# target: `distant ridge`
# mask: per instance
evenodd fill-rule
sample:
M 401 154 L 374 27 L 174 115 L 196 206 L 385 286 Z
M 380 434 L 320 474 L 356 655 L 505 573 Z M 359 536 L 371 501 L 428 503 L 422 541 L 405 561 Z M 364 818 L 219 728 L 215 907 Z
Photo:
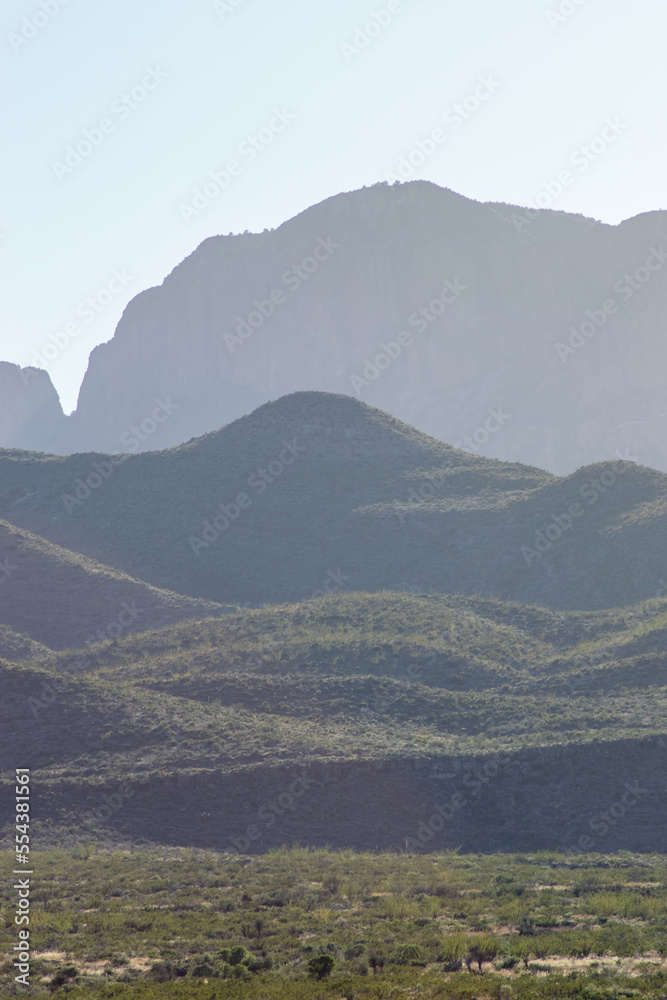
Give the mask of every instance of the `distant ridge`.
M 536 468 L 479 457 L 448 446 L 355 399 L 332 393 L 296 393 L 264 406 L 220 430 L 166 451 L 115 457 L 86 453 L 62 458 L 17 451 L 0 452 L 0 518 L 162 589 L 224 604 L 256 604 L 303 600 L 324 589 L 426 591 L 495 597 L 563 609 L 596 609 L 624 606 L 655 597 L 665 576 L 664 553 L 667 548 L 666 476 L 622 460 L 583 468 L 562 479 Z
M 0 365 L 0 445 L 61 453 L 150 451 L 175 445 L 229 423 L 266 402 L 298 390 L 353 394 L 435 437 L 491 457 L 530 464 L 559 474 L 619 456 L 667 472 L 667 349 L 662 332 L 667 302 L 667 212 L 646 212 L 615 227 L 563 212 L 492 203 L 481 204 L 424 180 L 389 186 L 383 183 L 330 197 L 269 232 L 208 238 L 157 287 L 143 291 L 128 304 L 112 340 L 93 350 L 75 414 L 65 418 L 46 374 Z

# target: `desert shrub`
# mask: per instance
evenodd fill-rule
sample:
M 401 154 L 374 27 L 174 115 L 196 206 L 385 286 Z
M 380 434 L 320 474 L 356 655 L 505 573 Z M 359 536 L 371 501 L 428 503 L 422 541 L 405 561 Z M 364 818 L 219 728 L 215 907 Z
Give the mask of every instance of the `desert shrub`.
M 190 966 L 189 975 L 194 978 L 201 978 L 213 976 L 216 974 L 216 969 L 207 955 L 204 959 L 198 961 Z
M 153 963 L 146 974 L 146 978 L 152 981 L 162 983 L 168 982 L 172 980 L 184 977 L 188 971 L 188 963 L 182 963 L 178 964 L 170 961 L 161 961 Z
M 56 989 L 61 987 L 75 979 L 79 976 L 79 972 L 78 968 L 72 965 L 68 965 L 58 969 L 52 979 L 50 985 L 51 989 Z
M 404 965 L 412 964 L 417 965 L 422 965 L 426 964 L 426 960 L 423 949 L 418 945 L 408 944 L 400 946 L 392 951 L 388 958 L 389 961 L 395 964 Z
M 329 976 L 334 968 L 335 961 L 331 955 L 320 955 L 310 959 L 308 963 L 308 969 L 309 975 L 320 980 Z
M 458 967 L 460 967 L 462 959 L 467 949 L 467 939 L 464 935 L 458 934 L 446 935 L 437 960 L 447 963 L 458 963 Z
M 498 954 L 500 950 L 500 943 L 494 938 L 489 937 L 485 938 L 481 938 L 469 947 L 465 960 L 467 966 L 470 972 L 473 963 L 477 963 L 480 972 L 481 974 L 483 962 L 491 962 Z

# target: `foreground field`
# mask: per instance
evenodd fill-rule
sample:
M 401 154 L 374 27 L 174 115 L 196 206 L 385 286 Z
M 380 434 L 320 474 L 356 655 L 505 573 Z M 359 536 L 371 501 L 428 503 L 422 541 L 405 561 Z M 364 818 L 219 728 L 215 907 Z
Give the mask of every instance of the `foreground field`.
M 282 848 L 254 858 L 178 849 L 145 852 L 100 850 L 91 845 L 68 851 L 58 848 L 31 855 L 35 876 L 30 929 L 33 951 L 31 994 L 69 991 L 72 997 L 171 998 L 281 1000 L 423 997 L 462 998 L 606 998 L 667 996 L 667 857 L 632 855 L 462 855 L 452 852 L 416 856 Z M 3 954 L 10 956 L 15 940 L 11 886 L 4 884 Z M 15 991 L 10 960 L 2 967 L 4 996 Z M 5 871 L 11 869 L 12 857 L 4 854 Z

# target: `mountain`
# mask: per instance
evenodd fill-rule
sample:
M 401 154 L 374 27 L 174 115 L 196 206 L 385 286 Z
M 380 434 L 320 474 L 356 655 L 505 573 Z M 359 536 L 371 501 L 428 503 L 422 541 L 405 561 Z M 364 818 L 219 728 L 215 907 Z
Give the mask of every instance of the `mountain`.
M 666 598 L 616 612 L 550 612 L 539 608 L 459 597 L 384 594 L 338 594 L 293 605 L 231 610 L 223 617 L 179 623 L 93 646 L 82 661 L 67 650 L 24 665 L 1 663 L 0 766 L 6 770 L 27 759 L 38 791 L 33 812 L 34 833 L 42 845 L 64 840 L 204 846 L 246 855 L 297 840 L 304 845 L 424 851 L 461 847 L 465 851 L 564 849 L 568 851 L 664 851 L 667 801 L 663 766 L 667 712 L 665 689 Z M 9 807 L 14 784 L 0 780 L 1 807 Z
M 0 516 L 9 523 L 158 587 L 208 601 L 250 605 L 302 600 L 323 592 L 400 590 L 480 595 L 568 610 L 590 610 L 626 606 L 666 593 L 664 555 L 667 539 L 666 476 L 623 460 L 587 467 L 561 479 L 535 468 L 474 456 L 441 443 L 356 399 L 315 392 L 293 394 L 262 407 L 218 431 L 165 451 L 119 456 L 84 454 L 62 457 L 15 451 L 0 451 Z
M 39 369 L 30 367 L 23 369 L 16 365 L 0 361 L 0 439 L 4 448 L 19 448 L 28 450 L 67 451 L 68 429 L 67 419 L 63 413 L 58 396 L 47 373 Z
M 326 199 L 270 232 L 208 238 L 158 286 L 143 292 L 129 303 L 111 341 L 93 350 L 75 414 L 52 422 L 39 411 L 40 395 L 30 398 L 24 429 L 17 438 L 16 418 L 0 407 L 0 444 L 52 451 L 134 452 L 164 448 L 221 427 L 268 401 L 296 391 L 317 390 L 354 395 L 429 434 L 478 454 L 534 465 L 559 474 L 620 457 L 667 472 L 666 347 L 662 332 L 667 300 L 666 212 L 646 213 L 614 227 L 563 212 L 473 201 L 425 181 L 379 185 Z
M 223 613 L 225 609 L 209 602 L 195 600 L 155 588 L 87 558 L 54 545 L 35 535 L 0 520 L 0 656 L 12 660 L 29 658 L 27 654 L 52 651 L 38 645 L 54 649 L 75 648 L 188 618 Z M 14 633 L 22 633 L 27 637 L 20 642 Z

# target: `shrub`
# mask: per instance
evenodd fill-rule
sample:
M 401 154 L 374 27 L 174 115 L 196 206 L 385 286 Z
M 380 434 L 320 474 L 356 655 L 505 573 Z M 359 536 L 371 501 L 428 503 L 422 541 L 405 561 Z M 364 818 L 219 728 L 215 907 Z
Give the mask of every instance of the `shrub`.
M 389 956 L 389 961 L 395 964 L 404 965 L 412 964 L 417 965 L 422 965 L 426 964 L 426 960 L 423 950 L 420 946 L 410 944 L 397 947 Z
M 373 973 L 377 974 L 378 972 L 383 970 L 385 962 L 384 957 L 374 954 L 369 957 L 368 964 L 373 969 Z
M 146 978 L 156 982 L 164 983 L 185 976 L 188 970 L 188 963 L 176 964 L 170 961 L 160 961 L 153 964 L 146 974 Z
M 461 961 L 467 949 L 467 940 L 462 934 L 453 934 L 445 937 L 442 948 L 437 960 L 457 967 L 448 971 L 455 971 L 461 967 Z
M 494 938 L 482 938 L 471 946 L 465 959 L 467 966 L 470 972 L 473 961 L 477 963 L 481 974 L 483 962 L 491 962 L 498 955 L 500 948 L 499 942 Z
M 208 958 L 204 958 L 204 959 L 191 966 L 189 972 L 190 976 L 194 978 L 203 978 L 212 976 L 216 974 L 214 967 Z
M 329 955 L 320 955 L 310 959 L 308 963 L 308 971 L 311 976 L 320 980 L 328 977 L 331 973 L 335 964 L 333 957 Z
M 227 963 L 231 966 L 243 965 L 247 965 L 254 960 L 254 956 L 242 945 L 238 945 L 231 948 L 223 948 L 218 951 L 217 955 L 220 961 Z
M 453 959 L 448 959 L 443 962 L 443 972 L 457 972 L 461 970 L 463 963 L 462 959 L 455 960 Z
M 79 970 L 75 966 L 71 965 L 58 969 L 52 979 L 50 985 L 51 989 L 57 989 L 79 976 Z
M 347 960 L 359 957 L 365 953 L 366 945 L 361 942 L 356 942 L 348 947 L 345 951 L 344 956 Z

